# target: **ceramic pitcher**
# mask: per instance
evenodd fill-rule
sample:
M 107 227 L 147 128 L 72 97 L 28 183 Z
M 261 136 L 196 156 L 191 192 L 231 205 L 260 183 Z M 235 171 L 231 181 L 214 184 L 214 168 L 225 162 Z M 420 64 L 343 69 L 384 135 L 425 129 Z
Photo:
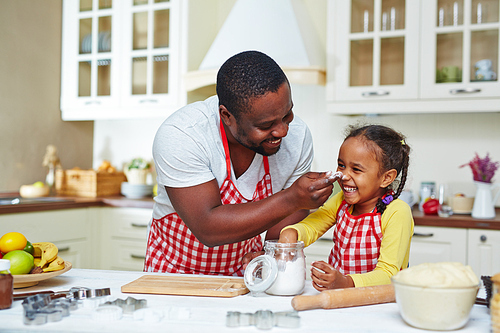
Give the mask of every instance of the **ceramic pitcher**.
M 500 187 L 500 185 L 491 183 L 480 182 L 474 181 L 477 189 L 473 207 L 472 212 L 472 217 L 480 219 L 491 219 L 495 217 L 495 208 L 494 206 L 500 194 L 499 190 L 493 199 L 492 190 Z

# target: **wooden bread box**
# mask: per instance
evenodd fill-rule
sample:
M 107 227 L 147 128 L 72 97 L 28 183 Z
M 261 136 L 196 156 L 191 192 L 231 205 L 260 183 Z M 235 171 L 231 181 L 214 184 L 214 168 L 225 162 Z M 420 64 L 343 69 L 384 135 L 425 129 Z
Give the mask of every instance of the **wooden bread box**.
M 55 186 L 57 195 L 84 197 L 97 197 L 119 195 L 121 192 L 121 183 L 127 181 L 125 174 L 122 172 L 112 172 L 112 173 L 104 171 L 98 172 L 95 170 L 81 170 L 77 169 L 63 170 L 61 169 L 56 171 L 56 175 Z

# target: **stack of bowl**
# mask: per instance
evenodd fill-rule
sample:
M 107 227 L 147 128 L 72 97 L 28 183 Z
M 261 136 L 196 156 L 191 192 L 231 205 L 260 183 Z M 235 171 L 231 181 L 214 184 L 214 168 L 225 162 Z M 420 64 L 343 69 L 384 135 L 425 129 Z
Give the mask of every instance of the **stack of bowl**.
M 141 198 L 148 197 L 152 196 L 153 192 L 153 186 L 155 185 L 141 184 L 132 184 L 128 182 L 122 182 L 121 187 L 121 193 L 128 198 L 136 199 Z

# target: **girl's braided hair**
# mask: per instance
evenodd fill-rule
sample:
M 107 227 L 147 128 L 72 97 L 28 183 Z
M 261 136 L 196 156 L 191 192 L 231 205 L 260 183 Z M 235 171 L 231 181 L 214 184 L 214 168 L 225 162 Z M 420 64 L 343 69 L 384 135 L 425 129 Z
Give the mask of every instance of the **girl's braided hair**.
M 396 180 L 388 186 L 387 191 L 394 190 L 393 199 L 398 198 L 404 188 L 408 174 L 410 148 L 406 142 L 404 136 L 391 128 L 383 125 L 368 125 L 360 127 L 353 125 L 348 127 L 348 132 L 344 141 L 349 138 L 362 136 L 366 139 L 368 148 L 373 150 L 381 166 L 380 173 L 393 169 L 397 171 Z M 382 214 L 385 210 L 390 201 L 386 202 L 379 198 L 376 207 L 378 212 Z M 380 149 L 375 149 L 374 143 Z

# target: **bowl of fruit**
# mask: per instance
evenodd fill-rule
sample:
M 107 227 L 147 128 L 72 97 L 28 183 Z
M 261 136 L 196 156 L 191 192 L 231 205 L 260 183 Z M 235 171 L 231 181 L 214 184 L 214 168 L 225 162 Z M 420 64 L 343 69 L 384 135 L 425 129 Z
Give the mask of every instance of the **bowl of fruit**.
M 10 260 L 10 271 L 14 280 L 14 288 L 20 288 L 29 287 L 37 284 L 41 281 L 63 274 L 72 268 L 71 263 L 62 259 L 58 254 L 58 249 L 56 245 L 50 242 L 42 242 L 32 243 L 22 234 L 18 232 L 10 232 L 3 235 L 0 239 L 0 258 Z
M 22 185 L 20 188 L 19 192 L 21 197 L 26 198 L 31 198 L 44 197 L 49 195 L 50 193 L 50 187 L 44 183 L 40 181 L 38 181 L 34 183 L 29 185 Z

